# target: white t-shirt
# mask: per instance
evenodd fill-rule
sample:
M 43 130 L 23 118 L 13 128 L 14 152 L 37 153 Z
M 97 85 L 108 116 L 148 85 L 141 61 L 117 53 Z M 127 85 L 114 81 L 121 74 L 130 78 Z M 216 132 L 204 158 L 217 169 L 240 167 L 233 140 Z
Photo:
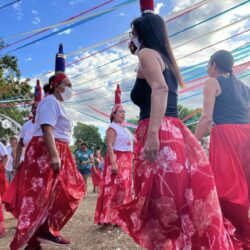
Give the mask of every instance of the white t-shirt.
M 116 138 L 113 147 L 114 150 L 125 152 L 127 151 L 132 152 L 133 150 L 133 144 L 132 146 L 133 140 L 133 136 L 131 132 L 125 127 L 123 127 L 114 122 L 112 122 L 109 127 L 110 128 L 114 130 L 116 134 Z
M 6 155 L 8 155 L 8 153 L 5 147 L 1 141 L 0 144 L 0 160 L 1 158 L 2 157 Z
M 13 160 L 12 153 L 12 149 L 11 145 L 8 145 L 6 148 L 8 155 L 8 160 L 6 166 L 6 171 L 13 171 Z
M 25 146 L 27 146 L 31 140 L 33 136 L 35 127 L 35 124 L 31 122 L 33 121 L 31 120 L 30 120 L 25 123 L 24 124 L 21 130 L 20 134 L 20 138 L 23 138 L 23 142 Z
M 64 109 L 63 105 L 53 94 L 44 98 L 38 106 L 36 114 L 36 116 L 34 134 L 33 136 L 43 136 L 41 125 L 46 124 L 50 125 L 54 128 L 53 131 L 54 138 L 65 142 L 70 143 L 71 137 L 72 122 L 71 121 L 69 117 L 66 113 Z

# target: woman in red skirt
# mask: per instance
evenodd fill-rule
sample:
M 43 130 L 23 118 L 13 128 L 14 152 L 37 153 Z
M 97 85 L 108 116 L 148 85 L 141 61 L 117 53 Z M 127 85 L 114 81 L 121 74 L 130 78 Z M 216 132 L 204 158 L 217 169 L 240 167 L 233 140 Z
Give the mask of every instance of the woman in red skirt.
M 8 187 L 8 182 L 6 176 L 6 166 L 8 159 L 8 153 L 6 149 L 6 148 L 2 142 L 0 142 L 0 196 L 3 196 Z
M 111 224 L 111 214 L 110 212 L 113 207 L 119 204 L 123 204 L 132 200 L 132 137 L 128 129 L 124 125 L 125 115 L 125 111 L 121 103 L 119 84 L 116 91 L 115 105 L 112 111 L 111 118 L 111 123 L 106 133 L 107 147 L 108 151 L 105 159 L 101 182 L 99 188 L 100 188 L 96 208 L 94 223 L 101 225 Z
M 4 235 L 5 235 L 6 231 L 4 220 L 4 218 L 2 208 L 2 204 L 1 195 L 0 197 L 0 237 Z
M 211 134 L 209 155 L 210 163 L 212 167 L 222 210 L 224 216 L 231 221 L 236 228 L 236 235 L 244 244 L 244 249 L 250 249 L 250 223 L 249 214 L 250 188 L 250 89 L 235 77 L 232 71 L 234 62 L 233 57 L 228 51 L 221 50 L 212 55 L 209 62 L 208 69 L 209 78 L 206 80 L 204 88 L 204 97 L 203 114 L 197 126 L 195 134 L 199 141 L 207 132 L 212 120 L 215 124 L 211 130 Z
M 149 250 L 184 249 L 196 250 L 205 249 L 235 249 L 228 232 L 225 228 L 212 171 L 204 151 L 194 136 L 184 124 L 177 118 L 178 114 L 177 109 L 178 84 L 183 85 L 177 65 L 170 46 L 164 21 L 160 16 L 152 13 L 154 3 L 151 3 L 151 11 L 144 5 L 145 1 L 141 1 L 142 11 L 146 10 L 143 15 L 132 22 L 131 42 L 129 46 L 132 53 L 139 56 L 139 65 L 136 82 L 131 93 L 131 99 L 140 109 L 140 121 L 136 133 L 134 155 L 134 178 L 135 198 L 130 202 L 112 209 L 112 222 L 118 225 L 126 232 L 141 246 Z M 234 228 L 228 223 L 229 228 Z
M 25 190 L 17 225 L 16 233 L 10 247 L 13 250 L 19 249 L 27 244 L 26 249 L 31 250 L 36 250 L 40 249 L 40 242 L 50 243 L 56 245 L 68 245 L 70 242 L 62 237 L 59 232 L 72 216 L 77 208 L 85 193 L 85 186 L 82 178 L 76 167 L 73 157 L 68 145 L 70 141 L 72 124 L 63 106 L 63 102 L 69 99 L 72 95 L 72 86 L 70 81 L 64 73 L 56 74 L 51 84 L 51 94 L 42 100 L 38 107 L 36 116 L 35 129 L 33 137 L 26 150 L 24 162 L 24 167 L 26 170 Z
M 35 100 L 32 106 L 31 113 L 32 111 L 33 118 L 26 122 L 23 126 L 20 133 L 20 138 L 17 145 L 16 154 L 15 160 L 13 166 L 14 164 L 13 170 L 14 168 L 15 175 L 13 179 L 5 193 L 2 199 L 2 201 L 5 207 L 6 211 L 12 213 L 15 218 L 18 218 L 20 211 L 24 193 L 25 181 L 25 175 L 26 171 L 24 167 L 23 168 L 24 153 L 27 147 L 33 136 L 34 131 L 35 127 L 35 119 L 36 111 L 38 104 L 40 100 Z
M 101 154 L 101 147 L 99 146 L 97 146 L 94 151 L 94 166 L 92 166 L 91 171 L 91 175 L 93 186 L 93 192 L 95 192 L 99 185 L 101 180 L 101 173 L 103 162 L 103 158 Z

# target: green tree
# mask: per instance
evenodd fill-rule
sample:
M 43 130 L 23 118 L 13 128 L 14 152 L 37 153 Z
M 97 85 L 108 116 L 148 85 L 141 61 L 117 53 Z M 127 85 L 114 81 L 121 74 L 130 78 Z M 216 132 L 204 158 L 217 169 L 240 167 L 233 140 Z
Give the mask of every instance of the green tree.
M 182 120 L 186 118 L 190 115 L 192 116 L 184 121 L 185 125 L 186 124 L 192 123 L 198 121 L 201 115 L 202 110 L 200 108 L 196 109 L 189 109 L 181 105 L 178 105 L 178 115 L 180 120 Z M 197 123 L 192 124 L 188 125 L 188 127 L 194 134 L 196 127 Z M 194 115 L 192 115 L 193 113 L 196 112 Z
M 14 120 L 21 124 L 24 124 L 25 119 L 28 115 L 28 110 L 24 108 L 16 108 L 15 105 L 16 104 L 15 99 L 21 98 L 22 99 L 26 99 L 33 98 L 32 88 L 29 84 L 29 79 L 21 80 L 21 73 L 18 67 L 18 61 L 16 57 L 7 55 L 0 58 L 0 100 L 9 99 L 13 99 L 13 102 L 9 102 L 8 104 L 0 104 L 0 113 L 10 117 Z M 0 137 L 5 137 L 12 134 L 12 131 L 8 129 L 7 130 L 3 129 L 0 122 Z M 0 50 L 4 46 L 4 42 L 0 39 Z
M 135 125 L 138 125 L 139 121 L 139 120 L 138 116 L 136 119 L 131 119 L 127 120 L 127 122 Z M 135 132 L 135 128 L 128 127 L 128 128 L 133 134 Z
M 78 122 L 76 126 L 74 127 L 73 136 L 76 140 L 81 139 L 83 140 L 83 142 L 87 143 L 88 147 L 91 148 L 98 146 L 104 147 L 104 143 L 99 132 L 99 130 L 96 126 L 92 125 L 88 125 L 83 123 Z

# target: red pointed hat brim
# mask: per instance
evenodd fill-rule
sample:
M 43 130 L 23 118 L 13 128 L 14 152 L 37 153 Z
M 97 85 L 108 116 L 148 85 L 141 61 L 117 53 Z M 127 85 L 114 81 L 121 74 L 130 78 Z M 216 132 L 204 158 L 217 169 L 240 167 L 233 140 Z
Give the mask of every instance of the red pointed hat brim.
M 115 92 L 115 105 L 117 105 L 121 104 L 121 90 L 119 84 L 117 84 L 117 88 Z
M 140 4 L 141 12 L 144 13 L 150 12 L 154 12 L 154 0 L 140 0 Z

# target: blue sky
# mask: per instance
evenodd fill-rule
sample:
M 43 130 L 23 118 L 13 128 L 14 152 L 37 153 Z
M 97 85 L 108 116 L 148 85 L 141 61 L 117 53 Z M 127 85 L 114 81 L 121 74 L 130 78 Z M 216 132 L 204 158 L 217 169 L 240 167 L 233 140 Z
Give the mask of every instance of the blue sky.
M 66 73 L 70 76 L 81 75 L 72 79 L 77 94 L 71 102 L 67 104 L 67 108 L 74 122 L 80 121 L 97 125 L 104 131 L 107 126 L 108 118 L 94 111 L 89 107 L 93 107 L 109 115 L 113 101 L 113 92 L 118 81 L 121 85 L 128 118 L 135 118 L 139 111 L 129 100 L 129 93 L 135 77 L 135 71 L 138 61 L 136 57 L 131 55 L 106 66 L 99 67 L 128 54 L 127 43 L 125 43 L 82 61 L 67 68 Z M 212 53 L 220 49 L 226 49 L 231 51 L 246 44 L 250 39 L 249 32 L 243 34 L 184 58 L 180 58 L 198 50 L 202 49 L 228 37 L 244 31 L 250 28 L 249 15 L 250 2 L 224 14 L 219 15 L 224 11 L 246 1 L 246 0 L 208 0 L 205 5 L 191 12 L 168 23 L 167 28 L 170 35 L 217 15 L 217 17 L 170 38 L 178 64 L 181 69 L 204 62 L 202 71 L 204 76 L 206 62 Z M 63 41 L 65 54 L 71 54 L 67 58 L 68 63 L 80 58 L 88 56 L 97 51 L 120 41 L 118 38 L 91 49 L 84 49 L 121 35 L 126 35 L 132 20 L 140 15 L 139 8 L 139 1 L 135 1 L 112 12 L 84 23 L 83 24 L 14 52 L 10 54 L 17 56 L 23 78 L 30 78 L 33 86 L 37 76 L 44 84 L 50 76 L 41 74 L 54 69 L 54 59 L 59 43 Z M 45 0 L 41 1 L 35 0 L 23 0 L 0 11 L 1 20 L 0 24 L 1 36 L 8 43 L 13 43 L 25 37 L 15 35 L 53 25 L 103 3 L 108 0 Z M 164 17 L 194 5 L 203 0 L 156 0 L 155 5 L 160 15 Z M 202 95 L 191 96 L 202 91 L 202 87 L 180 94 L 180 103 L 188 107 L 194 108 L 202 106 Z M 16 48 L 66 26 L 61 26 L 0 51 L 0 56 Z M 249 62 L 249 48 L 247 47 L 239 53 L 235 53 L 236 65 Z M 107 10 L 119 4 L 126 2 L 128 0 L 115 0 L 110 3 L 88 14 L 93 14 Z M 183 75 L 185 79 L 195 79 L 202 75 L 196 70 Z M 250 73 L 250 67 L 236 74 L 240 76 Z M 8 4 L 10 0 L 0 0 L 0 4 Z M 242 80 L 250 84 L 249 75 Z M 195 85 L 203 80 L 191 84 L 187 87 Z M 127 68 L 122 69 L 125 65 Z
M 75 28 L 69 30 L 63 34 L 52 37 L 15 52 L 13 54 L 18 57 L 20 66 L 23 76 L 29 77 L 53 68 L 54 66 L 54 55 L 60 42 L 63 42 L 66 52 L 72 51 L 95 44 L 119 35 L 128 30 L 131 20 L 139 15 L 138 2 L 134 2 L 113 12 L 90 21 Z M 24 0 L 11 6 L 1 10 L 1 19 L 6 21 L 0 23 L 1 34 L 3 38 L 8 38 L 21 33 L 34 30 L 43 27 L 58 23 L 70 17 L 92 8 L 107 1 L 105 0 L 60 0 L 52 1 L 46 0 L 42 1 L 34 0 Z M 114 0 L 114 1 L 96 10 L 97 12 L 108 9 L 118 4 L 125 2 L 124 0 Z M 37 36 L 28 40 L 6 49 L 2 52 L 7 52 L 14 48 L 40 37 Z M 174 4 L 161 8 L 162 14 L 167 16 Z M 18 39 L 7 39 L 6 42 L 10 43 Z M 67 58 L 68 62 L 74 59 L 71 57 Z M 1 3 L 9 2 L 1 0 Z M 51 31 L 42 34 L 49 34 Z

